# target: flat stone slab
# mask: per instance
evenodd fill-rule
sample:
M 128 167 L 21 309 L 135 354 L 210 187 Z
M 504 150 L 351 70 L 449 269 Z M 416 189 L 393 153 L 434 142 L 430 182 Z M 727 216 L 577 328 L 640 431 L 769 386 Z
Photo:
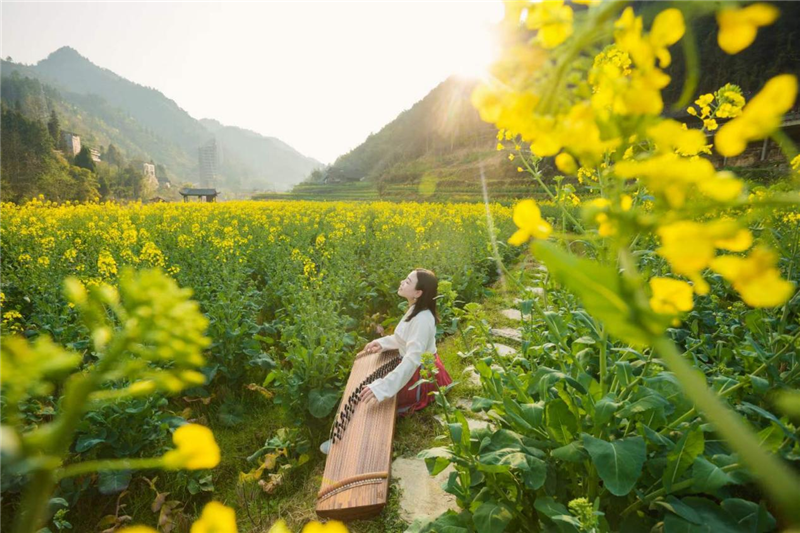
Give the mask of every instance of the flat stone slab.
M 398 458 L 392 464 L 392 478 L 396 480 L 401 490 L 400 503 L 400 517 L 410 523 L 417 519 L 434 518 L 450 509 L 458 511 L 455 496 L 444 492 L 441 486 L 448 478 L 453 469 L 452 464 L 436 476 L 431 477 L 423 459 L 413 458 Z
M 521 321 L 523 318 L 521 311 L 517 309 L 506 309 L 501 311 L 501 314 L 507 318 L 517 321 Z M 531 316 L 529 313 L 523 316 L 526 320 L 530 320 Z
M 494 343 L 494 346 L 500 356 L 505 357 L 514 355 L 518 352 L 516 349 L 504 344 L 498 343 Z
M 462 375 L 465 375 L 468 383 L 474 386 L 479 387 L 481 386 L 480 376 L 476 371 L 474 366 L 472 365 L 465 368 Z
M 521 329 L 510 328 L 491 328 L 489 332 L 493 335 L 511 340 L 519 343 L 523 342 L 522 341 Z

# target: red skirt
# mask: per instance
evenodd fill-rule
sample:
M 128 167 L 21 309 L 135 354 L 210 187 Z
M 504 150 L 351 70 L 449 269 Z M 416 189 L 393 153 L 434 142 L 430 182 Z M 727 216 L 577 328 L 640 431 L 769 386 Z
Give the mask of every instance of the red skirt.
M 397 413 L 400 417 L 404 417 L 414 412 L 422 409 L 432 402 L 434 398 L 430 393 L 436 390 L 436 385 L 432 383 L 425 383 L 413 389 L 410 388 L 420 380 L 420 368 L 417 368 L 414 374 L 408 382 L 397 394 Z M 439 387 L 442 388 L 452 383 L 452 379 L 446 370 L 437 352 L 435 355 L 434 363 L 438 371 L 436 378 Z

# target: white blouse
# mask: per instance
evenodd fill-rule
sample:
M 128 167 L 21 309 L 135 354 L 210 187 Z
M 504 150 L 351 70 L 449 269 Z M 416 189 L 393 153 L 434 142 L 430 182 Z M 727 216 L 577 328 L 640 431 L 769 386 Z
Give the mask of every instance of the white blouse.
M 397 349 L 402 357 L 401 361 L 398 366 L 384 377 L 376 380 L 369 385 L 376 399 L 380 402 L 397 394 L 410 380 L 421 363 L 421 354 L 426 353 L 436 353 L 435 335 L 436 331 L 435 319 L 430 310 L 423 310 L 409 321 L 405 320 L 415 307 L 412 305 L 395 328 L 394 334 L 377 339 L 383 351 Z

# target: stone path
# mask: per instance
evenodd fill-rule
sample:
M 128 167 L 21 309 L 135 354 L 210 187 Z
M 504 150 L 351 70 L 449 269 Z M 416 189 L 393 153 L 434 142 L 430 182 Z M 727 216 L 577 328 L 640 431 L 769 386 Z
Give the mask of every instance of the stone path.
M 392 478 L 396 480 L 402 492 L 400 500 L 400 517 L 410 523 L 417 519 L 433 518 L 450 509 L 458 511 L 458 507 L 454 496 L 443 491 L 441 484 L 446 482 L 453 469 L 451 464 L 435 477 L 430 476 L 423 459 L 413 458 L 398 458 L 392 464 Z
M 520 343 L 522 342 L 521 329 L 515 328 L 491 328 L 490 330 L 491 334 L 500 337 Z

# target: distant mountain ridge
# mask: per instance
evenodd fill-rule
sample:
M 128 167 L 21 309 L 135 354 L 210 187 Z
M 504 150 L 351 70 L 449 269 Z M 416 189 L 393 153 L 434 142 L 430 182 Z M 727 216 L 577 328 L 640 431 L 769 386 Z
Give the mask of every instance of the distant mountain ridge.
M 4 77 L 16 72 L 21 76 L 34 78 L 55 89 L 68 106 L 62 106 L 57 111 L 68 115 L 63 119 L 66 124 L 81 124 L 85 127 L 94 122 L 102 132 L 78 132 L 103 141 L 113 143 L 127 152 L 129 157 L 152 159 L 168 168 L 179 180 L 196 182 L 198 178 L 198 148 L 216 135 L 223 155 L 219 171 L 222 179 L 221 188 L 240 189 L 264 188 L 287 189 L 307 177 L 313 170 L 322 166 L 321 162 L 300 153 L 278 139 L 220 124 L 210 119 L 199 120 L 192 117 L 175 102 L 155 89 L 140 85 L 94 64 L 71 47 L 62 47 L 34 65 L 23 65 L 3 60 L 0 66 L 0 73 Z M 133 130 L 151 137 L 150 142 L 132 141 L 129 137 Z M 70 117 L 70 110 L 79 116 Z

